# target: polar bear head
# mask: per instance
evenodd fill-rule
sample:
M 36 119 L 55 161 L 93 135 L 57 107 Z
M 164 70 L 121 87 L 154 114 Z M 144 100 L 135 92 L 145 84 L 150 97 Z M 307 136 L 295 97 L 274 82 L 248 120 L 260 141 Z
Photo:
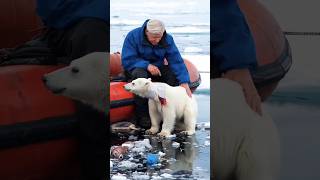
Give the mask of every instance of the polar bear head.
M 127 83 L 124 87 L 126 90 L 135 94 L 142 97 L 148 97 L 149 93 L 149 88 L 151 84 L 152 83 L 150 77 L 149 79 L 143 78 L 138 78 L 134 80 L 130 83 Z
M 107 99 L 109 91 L 107 88 L 107 80 L 109 68 L 107 67 L 108 63 L 109 55 L 104 52 L 95 52 L 84 56 L 71 62 L 70 65 L 45 75 L 44 74 L 43 81 L 49 90 L 56 94 L 65 96 L 82 102 L 88 104 L 101 111 L 105 112 L 107 108 Z

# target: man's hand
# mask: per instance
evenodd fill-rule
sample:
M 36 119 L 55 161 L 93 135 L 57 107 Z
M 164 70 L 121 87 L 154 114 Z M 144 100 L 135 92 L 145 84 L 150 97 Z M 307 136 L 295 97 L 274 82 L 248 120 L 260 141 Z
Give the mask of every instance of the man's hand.
M 147 68 L 148 71 L 154 76 L 161 76 L 161 73 L 157 66 L 155 66 L 151 64 L 149 64 Z
M 242 86 L 246 100 L 248 104 L 251 108 L 252 109 L 260 115 L 262 115 L 261 104 L 261 99 L 255 87 L 251 77 L 250 73 L 248 69 L 236 69 L 228 71 L 221 77 L 236 81 L 237 82 Z
M 192 97 L 192 93 L 189 87 L 188 83 L 182 83 L 184 84 L 180 84 L 180 86 L 185 88 L 187 93 L 190 98 Z

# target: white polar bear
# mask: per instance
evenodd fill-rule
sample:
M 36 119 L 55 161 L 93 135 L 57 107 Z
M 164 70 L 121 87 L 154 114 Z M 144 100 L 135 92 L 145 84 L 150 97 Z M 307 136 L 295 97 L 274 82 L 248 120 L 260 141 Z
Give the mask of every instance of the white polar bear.
M 107 113 L 108 107 L 108 103 L 107 97 L 109 97 L 109 92 L 107 84 L 109 72 L 108 63 L 110 57 L 108 53 L 104 52 L 94 52 L 72 61 L 70 65 L 45 75 L 44 74 L 43 80 L 45 84 L 52 92 L 56 94 L 65 96 L 82 102 L 90 105 L 100 111 Z
M 148 103 L 149 107 L 149 112 L 151 120 L 151 128 L 145 132 L 148 134 L 154 134 L 158 132 L 160 128 L 160 124 L 163 119 L 163 122 L 161 132 L 157 134 L 165 137 L 169 136 L 174 129 L 175 125 L 184 130 L 182 133 L 189 135 L 193 135 L 195 132 L 195 127 L 197 116 L 197 105 L 194 95 L 191 99 L 184 88 L 179 86 L 175 87 L 169 86 L 168 84 L 156 82 L 151 82 L 151 79 L 139 78 L 125 85 L 125 89 L 139 96 L 144 97 L 149 99 Z
M 214 179 L 221 180 L 227 180 L 231 179 L 242 180 L 272 180 L 277 179 L 277 175 L 280 167 L 280 148 L 277 130 L 272 120 L 264 110 L 262 117 L 250 109 L 246 102 L 241 86 L 236 82 L 225 79 L 216 79 L 211 81 L 212 93 L 212 111 L 211 117 L 213 121 L 213 145 L 211 150 L 213 153 L 212 159 L 214 171 L 213 172 Z

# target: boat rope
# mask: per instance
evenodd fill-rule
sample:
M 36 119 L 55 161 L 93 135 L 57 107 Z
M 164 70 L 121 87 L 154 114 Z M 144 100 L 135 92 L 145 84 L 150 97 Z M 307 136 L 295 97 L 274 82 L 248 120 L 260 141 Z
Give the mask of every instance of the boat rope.
M 304 36 L 320 36 L 320 32 L 296 32 L 284 31 L 282 32 L 286 35 Z

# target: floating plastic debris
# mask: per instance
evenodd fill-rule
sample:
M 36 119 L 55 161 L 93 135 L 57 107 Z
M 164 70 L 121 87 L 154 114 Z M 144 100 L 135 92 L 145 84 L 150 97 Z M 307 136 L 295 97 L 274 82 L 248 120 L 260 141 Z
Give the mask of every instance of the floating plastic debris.
M 138 148 L 140 147 L 144 147 L 148 149 L 152 149 L 152 147 L 150 143 L 150 140 L 149 139 L 145 139 L 141 141 L 136 141 L 134 142 L 134 146 Z
M 135 171 L 135 172 L 132 173 L 132 179 L 135 180 L 149 180 L 150 178 L 150 176 L 144 173 L 139 173 Z
M 176 134 L 172 134 L 168 136 L 167 135 L 166 139 L 171 139 L 171 140 L 176 138 Z
M 166 155 L 166 153 L 159 151 L 158 153 L 159 157 L 162 157 Z
M 180 147 L 180 143 L 176 142 L 172 142 L 172 147 L 176 148 Z
M 133 135 L 130 135 L 128 138 L 129 141 L 133 140 L 134 141 L 138 139 L 138 137 Z
M 111 129 L 112 133 L 133 133 L 135 131 L 140 130 L 140 128 L 137 128 L 134 124 L 130 122 L 123 121 L 121 122 L 114 123 L 111 125 Z
M 145 139 L 141 141 L 136 141 L 132 144 L 134 144 L 134 147 L 130 150 L 134 153 L 138 153 L 140 154 L 150 150 L 151 148 L 152 150 L 152 147 L 150 143 L 149 139 Z
M 163 173 L 165 174 L 161 174 L 160 176 L 166 179 L 172 179 L 172 175 L 167 173 Z
M 127 152 L 128 154 L 128 148 L 123 146 L 112 146 L 111 149 L 111 156 L 115 158 L 122 159 L 123 159 L 124 156 Z
M 128 141 L 124 143 L 121 145 L 128 148 L 128 150 L 130 150 L 134 147 L 134 143 L 130 141 Z
M 135 147 L 131 149 L 132 152 L 137 153 L 143 153 L 147 150 L 146 149 L 145 147 Z
M 135 169 L 136 168 L 140 165 L 137 165 L 139 164 L 126 160 L 124 161 L 119 162 L 118 167 L 123 170 Z
M 163 177 L 157 175 L 153 175 L 155 176 L 152 176 L 151 180 L 163 180 Z
M 159 161 L 159 156 L 160 155 L 156 154 L 149 153 L 147 156 L 147 165 L 153 166 L 154 165 L 158 163 Z
M 121 174 L 116 174 L 118 175 L 113 175 L 111 178 L 111 180 L 129 180 L 126 178 L 127 177 Z
M 178 166 L 182 162 L 180 157 L 175 155 L 181 151 L 190 151 L 187 149 L 195 149 L 194 145 L 198 145 L 197 142 L 190 138 L 176 134 L 170 136 L 175 140 L 156 137 L 158 136 L 148 137 L 141 135 L 135 136 L 143 139 L 135 141 L 124 140 L 120 141 L 121 145 L 113 146 L 111 150 L 115 151 L 112 156 L 117 158 L 112 158 L 110 162 L 110 179 L 131 179 L 135 180 L 142 179 L 140 180 L 151 179 L 186 179 L 193 178 L 192 174 L 184 170 L 179 170 L 174 167 Z M 210 143 L 210 138 L 205 139 L 206 136 L 210 137 L 210 133 L 200 133 L 204 139 L 201 143 L 201 147 L 207 147 L 203 144 Z M 122 148 L 126 148 L 126 151 L 122 152 Z M 179 174 L 175 174 L 178 170 Z M 118 155 L 122 153 L 122 156 Z

